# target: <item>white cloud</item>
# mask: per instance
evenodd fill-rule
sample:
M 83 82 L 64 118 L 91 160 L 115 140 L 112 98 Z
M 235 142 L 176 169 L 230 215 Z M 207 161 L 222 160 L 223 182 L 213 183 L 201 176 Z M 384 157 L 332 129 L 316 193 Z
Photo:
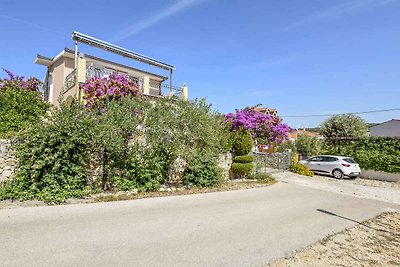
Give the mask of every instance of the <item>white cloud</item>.
M 204 1 L 205 0 L 180 0 L 160 11 L 152 16 L 133 24 L 130 26 L 118 32 L 116 36 L 111 41 L 114 42 L 120 41 L 129 37 L 154 25 L 158 23 L 163 20 L 167 19 L 193 6 L 194 5 Z
M 14 17 L 9 16 L 2 14 L 0 14 L 0 18 L 8 19 L 9 20 L 22 24 L 29 26 L 33 28 L 35 28 L 46 31 L 54 33 L 61 35 L 66 35 L 58 31 L 54 30 L 32 22 L 21 19 Z
M 302 19 L 287 26 L 285 30 L 289 30 L 301 26 L 321 21 L 330 19 L 357 12 L 366 9 L 378 8 L 396 1 L 398 0 L 354 0 L 352 1 L 346 1 L 341 4 L 336 5 L 316 13 L 310 15 Z

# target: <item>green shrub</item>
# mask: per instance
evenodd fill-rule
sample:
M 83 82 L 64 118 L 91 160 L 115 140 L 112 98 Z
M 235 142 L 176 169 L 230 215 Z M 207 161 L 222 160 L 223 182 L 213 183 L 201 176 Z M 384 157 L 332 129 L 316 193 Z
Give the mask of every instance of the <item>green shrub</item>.
M 215 160 L 202 160 L 199 160 L 191 163 L 187 168 L 184 173 L 184 184 L 193 184 L 200 187 L 207 187 L 214 186 L 220 184 L 223 180 L 222 174 L 222 170 L 218 166 Z
M 298 163 L 295 163 L 290 166 L 290 171 L 293 171 L 291 172 L 299 174 L 301 175 L 310 176 L 310 177 L 314 176 L 314 173 L 306 166 L 302 164 Z
M 233 160 L 234 163 L 250 163 L 254 161 L 254 156 L 250 155 L 245 155 L 247 156 L 235 156 Z
M 237 131 L 232 133 L 232 142 L 233 152 L 234 152 L 236 156 L 243 156 L 248 155 L 251 151 L 254 145 L 254 142 L 252 137 L 250 133 L 243 131 Z
M 355 141 L 350 147 L 348 154 L 352 156 L 362 169 L 381 171 L 392 173 L 400 173 L 400 139 L 392 138 L 371 137 L 369 138 L 365 138 Z
M 269 174 L 267 173 L 254 173 L 256 174 L 251 174 L 247 177 L 250 179 L 252 179 L 262 181 L 272 181 L 276 179 L 274 178 Z
M 47 202 L 62 202 L 69 198 L 76 197 L 82 197 L 88 193 L 87 178 L 86 167 L 89 161 L 89 156 L 87 152 L 87 147 L 90 140 L 90 131 L 93 126 L 91 119 L 84 115 L 84 110 L 78 105 L 74 105 L 68 106 L 62 105 L 60 110 L 53 110 L 52 114 L 46 122 L 41 122 L 34 124 L 26 131 L 20 134 L 17 139 L 19 144 L 16 147 L 16 155 L 18 159 L 18 170 L 15 180 L 8 181 L 0 190 L 0 199 L 16 199 L 25 200 L 35 198 Z
M 234 178 L 238 178 L 242 179 L 247 177 L 251 172 L 253 168 L 253 164 L 251 163 L 233 163 L 231 167 L 231 170 L 234 176 Z
M 0 138 L 12 138 L 21 130 L 26 128 L 34 123 L 38 122 L 41 117 L 45 115 L 50 105 L 42 100 L 39 92 L 33 91 L 22 90 L 14 86 L 10 86 L 8 87 L 4 87 L 0 89 Z
M 74 103 L 69 106 L 62 104 L 60 109 L 55 108 L 48 120 L 32 124 L 28 128 L 18 139 L 20 143 L 15 149 L 19 162 L 19 169 L 14 180 L 1 186 L 0 191 L 0 199 L 36 199 L 48 202 L 63 202 L 68 198 L 85 196 L 92 190 L 98 191 L 111 189 L 126 190 L 138 189 L 147 191 L 156 190 L 167 181 L 169 168 L 176 158 L 180 157 L 187 162 L 187 169 L 184 174 L 184 182 L 202 186 L 211 186 L 219 183 L 223 178 L 215 160 L 219 154 L 230 149 L 229 131 L 223 123 L 224 117 L 220 114 L 212 111 L 210 106 L 204 100 L 186 101 L 160 99 L 154 102 L 128 97 L 117 100 L 97 104 L 85 109 L 80 104 Z M 87 170 L 89 166 L 102 168 L 101 178 L 94 181 L 88 181 Z
M 153 151 L 144 149 L 137 144 L 130 148 L 125 160 L 120 168 L 120 175 L 112 179 L 112 185 L 121 191 L 128 191 L 134 189 L 138 189 L 141 191 L 154 191 L 159 189 L 161 184 L 165 183 L 167 175 L 165 165 L 165 160 Z

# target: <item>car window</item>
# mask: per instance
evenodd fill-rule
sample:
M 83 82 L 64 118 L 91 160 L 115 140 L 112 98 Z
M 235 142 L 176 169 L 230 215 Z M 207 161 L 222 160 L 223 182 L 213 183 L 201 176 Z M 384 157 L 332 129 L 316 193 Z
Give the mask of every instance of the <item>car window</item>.
M 343 161 L 354 164 L 357 163 L 351 158 L 343 158 Z
M 312 157 L 314 158 L 310 158 L 309 161 L 314 162 L 318 162 L 322 161 L 322 157 Z
M 338 158 L 332 157 L 327 156 L 327 158 L 326 156 L 324 161 L 329 162 L 334 162 L 338 160 Z

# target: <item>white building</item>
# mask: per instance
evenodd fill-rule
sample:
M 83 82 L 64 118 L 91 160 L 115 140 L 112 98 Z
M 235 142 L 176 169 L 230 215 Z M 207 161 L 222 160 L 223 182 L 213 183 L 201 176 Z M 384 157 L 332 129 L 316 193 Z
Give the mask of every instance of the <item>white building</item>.
M 373 137 L 400 137 L 400 119 L 394 119 L 390 120 L 374 126 L 370 128 L 370 136 Z

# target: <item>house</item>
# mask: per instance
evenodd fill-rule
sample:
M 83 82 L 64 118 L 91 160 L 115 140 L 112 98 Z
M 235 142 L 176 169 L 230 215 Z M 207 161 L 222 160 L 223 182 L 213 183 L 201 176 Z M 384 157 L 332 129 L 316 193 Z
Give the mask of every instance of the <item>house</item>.
M 75 50 L 66 48 L 54 57 L 49 57 L 38 54 L 34 63 L 47 67 L 47 70 L 44 82 L 44 99 L 54 105 L 58 107 L 60 99 L 69 102 L 75 97 L 82 100 L 83 96 L 83 92 L 79 89 L 79 84 L 88 80 L 93 77 L 103 77 L 113 73 L 117 73 L 126 75 L 137 82 L 143 94 L 153 97 L 165 97 L 174 95 L 186 100 L 188 97 L 188 90 L 185 85 L 181 87 L 172 86 L 172 70 L 174 66 L 167 64 L 158 61 L 102 41 L 86 35 L 74 32 L 72 37 L 75 41 Z M 155 66 L 170 70 L 170 84 L 165 83 L 168 77 L 135 68 L 91 55 L 78 53 L 77 46 L 78 41 L 130 58 Z
M 263 114 L 267 114 L 273 116 L 277 116 L 277 111 L 276 109 L 272 109 L 267 107 L 257 107 L 253 109 L 258 112 Z
M 311 131 L 307 131 L 304 127 L 303 129 L 299 129 L 291 131 L 289 134 L 289 141 L 295 142 L 298 138 L 299 135 L 306 135 L 310 137 L 314 137 L 318 139 L 323 139 L 323 137 L 320 133 Z
M 400 139 L 400 119 L 393 119 L 376 125 L 371 127 L 370 130 L 370 136 L 373 137 L 399 137 Z

